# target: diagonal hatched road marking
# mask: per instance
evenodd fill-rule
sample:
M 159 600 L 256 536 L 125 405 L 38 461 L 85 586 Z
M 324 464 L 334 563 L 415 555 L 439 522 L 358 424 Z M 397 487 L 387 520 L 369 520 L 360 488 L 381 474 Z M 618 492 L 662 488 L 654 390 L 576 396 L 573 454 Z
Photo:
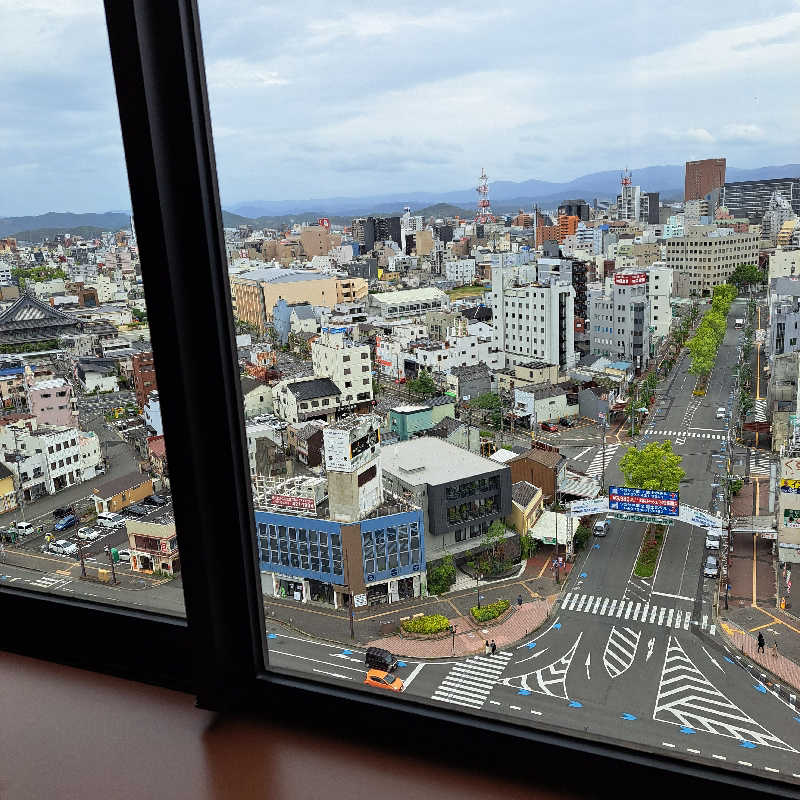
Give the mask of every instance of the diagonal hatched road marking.
M 603 661 L 606 671 L 612 679 L 617 677 L 629 669 L 634 660 L 641 635 L 641 631 L 635 631 L 629 628 L 619 628 L 613 626 L 609 635 L 603 655 Z
M 533 671 L 519 675 L 506 678 L 499 682 L 506 685 L 552 696 L 569 699 L 566 688 L 566 677 L 583 634 L 581 631 L 572 647 L 561 658 L 545 666 Z
M 770 732 L 734 704 L 711 683 L 689 658 L 675 637 L 670 635 L 653 715 L 653 720 L 686 727 L 697 730 L 791 752 L 798 752 Z

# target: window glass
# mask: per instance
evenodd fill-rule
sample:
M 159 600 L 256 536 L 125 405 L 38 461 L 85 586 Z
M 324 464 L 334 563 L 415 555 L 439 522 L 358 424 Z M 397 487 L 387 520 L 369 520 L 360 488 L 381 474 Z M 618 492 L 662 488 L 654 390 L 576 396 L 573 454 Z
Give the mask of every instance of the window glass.
M 143 263 L 131 205 L 102 3 L 66 5 L 46 0 L 30 4 L 4 4 L 4 30 L 15 32 L 0 43 L 0 172 L 3 176 L 0 197 L 0 411 L 2 415 L 0 481 L 0 558 L 4 584 L 84 600 L 182 616 L 185 612 L 171 496 L 167 453 L 156 381 L 142 274 L 159 267 Z M 97 518 L 104 510 L 122 514 L 122 525 L 105 526 Z M 48 123 L 39 123 L 45 96 Z

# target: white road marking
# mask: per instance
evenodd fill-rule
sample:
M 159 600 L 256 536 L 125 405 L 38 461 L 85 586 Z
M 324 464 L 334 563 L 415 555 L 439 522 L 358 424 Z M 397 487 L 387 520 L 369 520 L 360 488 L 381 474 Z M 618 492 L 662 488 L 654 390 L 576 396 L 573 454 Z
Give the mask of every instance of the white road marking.
M 727 760 L 727 757 L 721 755 L 715 754 L 711 754 L 713 759 L 714 758 L 720 760 Z
M 352 679 L 351 676 L 348 676 L 340 674 L 314 668 L 312 672 L 349 680 Z
M 671 747 L 669 748 L 674 748 L 675 746 L 674 744 L 666 742 L 662 742 L 662 746 Z
M 515 710 L 521 710 L 521 707 L 513 705 L 510 705 L 509 708 Z
M 751 762 L 741 761 L 741 760 L 737 762 L 738 764 L 749 767 L 752 767 L 752 763 Z
M 605 597 L 603 601 L 602 607 L 600 611 L 600 615 L 605 615 L 606 609 L 607 606 L 609 602 L 609 598 Z
M 766 766 L 763 768 L 767 771 L 769 771 L 774 773 L 778 773 L 781 771 L 778 769 Z
M 405 687 L 407 688 L 417 675 L 422 669 L 425 665 L 423 663 L 419 663 L 414 669 L 403 681 Z
M 668 611 L 667 619 L 666 624 L 667 627 L 671 627 L 672 619 L 673 619 L 674 609 L 670 608 Z
M 690 752 L 694 754 L 700 754 L 701 752 L 700 750 L 692 748 L 687 748 L 687 752 Z
M 658 626 L 662 625 L 663 619 L 665 615 L 666 611 L 666 609 L 665 608 L 661 608 L 658 620 Z
M 724 672 L 724 670 L 720 665 L 710 654 L 706 649 L 705 647 L 701 645 L 701 648 L 712 662 L 717 668 Z

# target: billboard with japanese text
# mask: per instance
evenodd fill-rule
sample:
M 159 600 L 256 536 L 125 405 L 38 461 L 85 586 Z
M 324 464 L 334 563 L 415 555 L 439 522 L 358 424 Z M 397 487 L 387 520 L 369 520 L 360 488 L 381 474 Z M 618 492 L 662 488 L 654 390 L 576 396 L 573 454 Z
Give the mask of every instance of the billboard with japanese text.
M 640 273 L 618 273 L 614 274 L 614 283 L 618 285 L 639 285 L 647 283 L 647 273 L 642 272 Z
M 633 488 L 609 486 L 609 510 L 661 516 L 679 516 L 679 493 Z

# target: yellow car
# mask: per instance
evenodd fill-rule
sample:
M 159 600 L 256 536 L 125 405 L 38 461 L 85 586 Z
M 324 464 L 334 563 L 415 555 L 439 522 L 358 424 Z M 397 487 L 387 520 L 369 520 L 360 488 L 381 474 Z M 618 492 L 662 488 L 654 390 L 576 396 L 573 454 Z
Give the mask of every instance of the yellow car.
M 404 685 L 402 680 L 385 671 L 376 669 L 369 669 L 367 673 L 363 684 L 377 688 L 385 689 L 389 691 L 400 692 L 404 692 Z

